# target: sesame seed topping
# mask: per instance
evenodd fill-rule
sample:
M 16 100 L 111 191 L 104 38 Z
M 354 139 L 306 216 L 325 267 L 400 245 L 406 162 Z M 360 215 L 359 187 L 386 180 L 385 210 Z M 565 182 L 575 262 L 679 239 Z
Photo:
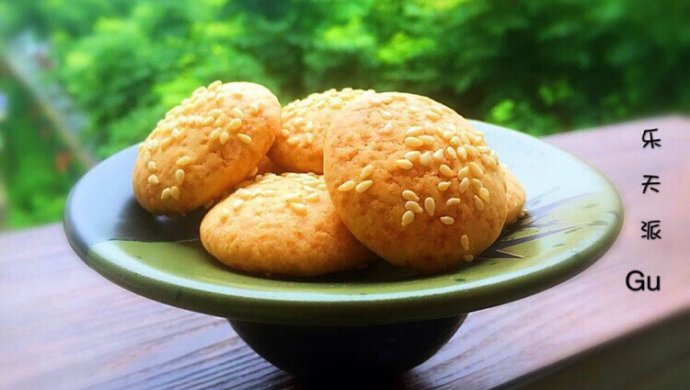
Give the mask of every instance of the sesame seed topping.
M 176 160 L 176 165 L 181 166 L 185 166 L 191 163 L 192 162 L 192 158 L 188 156 L 184 156 L 179 158 Z
M 473 196 L 475 206 L 478 210 L 482 211 L 483 210 L 485 206 L 483 201 L 476 195 Z
M 455 220 L 453 217 L 447 216 L 443 216 L 441 217 L 440 218 L 441 222 L 446 225 L 450 225 L 454 224 Z
M 210 139 L 213 140 L 214 140 L 220 136 L 222 130 L 219 128 L 215 128 L 210 134 Z
M 446 139 L 444 140 L 448 140 L 452 139 L 453 133 L 452 131 L 448 130 L 447 130 L 442 133 L 442 138 Z
M 450 140 L 450 143 L 451 145 L 456 147 L 460 145 L 461 143 L 461 139 L 458 137 L 457 136 L 453 136 Z
M 164 188 L 161 193 L 161 200 L 165 200 L 171 197 L 171 192 L 170 188 Z
M 250 106 L 250 112 L 253 114 L 258 114 L 261 110 L 261 105 L 258 103 L 252 103 Z
M 238 133 L 238 137 L 240 140 L 242 142 L 246 144 L 251 144 L 252 140 L 252 139 L 249 135 L 242 133 Z
M 470 262 L 474 260 L 474 256 L 472 255 L 463 255 L 463 261 L 468 262 Z
M 234 130 L 239 129 L 242 125 L 242 119 L 238 118 L 233 118 L 228 124 L 229 131 L 230 130 Z
M 470 186 L 470 182 L 468 178 L 466 177 L 462 179 L 459 186 L 460 192 L 460 193 L 464 193 L 469 187 Z
M 393 126 L 393 125 L 390 121 L 388 122 L 387 122 L 381 130 L 382 133 L 387 134 L 392 130 Z
M 244 117 L 244 113 L 243 112 L 240 108 L 236 107 L 234 107 L 231 112 L 237 118 L 241 119 Z
M 459 146 L 456 150 L 458 157 L 462 160 L 466 160 L 467 158 L 467 153 L 465 149 L 463 147 Z
M 281 131 L 281 135 L 285 137 L 289 137 L 290 133 L 286 128 L 283 128 Z
M 442 161 L 444 158 L 444 150 L 442 149 L 437 149 L 433 154 L 434 160 L 438 161 Z
M 459 179 L 462 179 L 468 176 L 470 172 L 470 168 L 466 166 L 465 166 L 458 171 L 458 175 L 457 175 Z
M 452 170 L 449 166 L 445 164 L 441 164 L 439 168 L 439 172 L 444 176 L 449 177 L 449 178 L 454 176 L 454 174 Z
M 481 188 L 479 191 L 479 196 L 483 201 L 488 202 L 490 198 L 490 192 L 485 188 Z
M 434 143 L 434 137 L 429 135 L 421 135 L 418 137 L 424 144 L 431 145 Z
M 293 137 L 289 137 L 286 142 L 287 142 L 288 145 L 292 145 L 293 146 L 297 144 L 298 144 L 299 140 L 300 139 L 296 136 L 291 136 Z
M 180 185 L 184 182 L 185 176 L 185 171 L 182 169 L 177 169 L 175 172 L 175 180 L 178 185 Z
M 431 165 L 432 161 L 432 156 L 431 152 L 427 151 L 423 153 L 422 153 L 420 157 L 420 164 L 424 166 L 428 166 Z
M 361 170 L 360 175 L 360 179 L 366 179 L 370 177 L 373 173 L 374 169 L 374 167 L 372 164 L 368 164 Z
M 448 154 L 449 158 L 453 159 L 457 159 L 457 154 L 454 148 L 450 146 L 449 145 L 446 149 L 446 153 Z
M 235 211 L 242 207 L 244 203 L 244 200 L 240 199 L 234 199 L 231 204 L 230 207 Z M 227 212 L 227 209 L 224 210 Z
M 149 161 L 147 164 L 147 168 L 149 172 L 155 172 L 157 169 L 157 164 L 154 162 L 156 161 Z
M 390 119 L 392 118 L 392 114 L 388 111 L 383 110 L 381 114 L 384 119 Z
M 153 151 L 157 148 L 158 144 L 157 140 L 149 140 L 146 145 L 146 146 L 149 151 Z
M 413 211 L 408 210 L 403 213 L 401 221 L 401 226 L 406 226 L 412 223 L 414 220 L 415 215 Z
M 301 215 L 302 215 L 306 214 L 307 210 L 307 206 L 305 204 L 297 202 L 293 202 L 289 204 L 289 205 L 292 210 Z
M 460 240 L 463 250 L 468 251 L 469 249 L 469 239 L 467 235 L 465 234 L 461 236 L 461 240 Z
M 373 185 L 373 181 L 371 180 L 365 180 L 356 185 L 355 190 L 357 193 L 361 193 L 366 191 Z
M 356 184 L 355 181 L 351 180 L 348 180 L 340 185 L 337 189 L 338 191 L 343 192 L 349 191 L 355 188 Z
M 320 195 L 317 193 L 311 193 L 305 197 L 305 200 L 312 203 L 318 202 L 320 198 Z
M 405 190 L 403 190 L 401 194 L 404 199 L 406 200 L 419 201 L 420 199 L 414 191 L 407 189 Z
M 484 171 L 483 170 L 479 165 L 474 162 L 470 162 L 468 165 L 474 176 L 482 177 L 484 175 Z
M 422 128 L 419 126 L 413 126 L 409 128 L 408 128 L 405 133 L 408 136 L 417 136 L 422 134 Z
M 487 155 L 482 155 L 481 159 L 485 166 L 490 167 L 488 168 L 495 169 L 497 165 L 497 164 L 496 160 L 492 157 Z
M 220 138 L 220 142 L 223 146 L 228 141 L 230 136 L 228 132 L 223 131 L 220 135 L 219 140 Z
M 423 212 L 423 209 L 422 208 L 417 202 L 413 201 L 407 201 L 404 206 L 406 210 L 410 210 L 414 212 L 415 213 L 419 213 Z
M 426 117 L 431 120 L 434 121 L 439 120 L 441 116 L 437 113 L 433 111 L 430 111 L 426 113 Z
M 479 180 L 475 178 L 474 178 L 472 179 L 471 180 L 471 184 L 475 191 L 476 192 L 483 188 L 483 183 Z
M 430 197 L 427 197 L 424 202 L 424 207 L 426 211 L 429 216 L 433 216 L 435 212 L 436 207 L 434 199 Z
M 437 184 L 437 189 L 440 191 L 445 191 L 450 187 L 451 183 L 450 181 L 442 181 Z
M 421 152 L 417 151 L 409 151 L 411 152 L 406 152 L 403 157 L 408 160 L 413 161 L 414 161 L 420 158 L 421 154 Z
M 446 202 L 446 206 L 450 207 L 453 206 L 458 205 L 461 203 L 461 199 L 456 197 L 450 197 Z
M 178 187 L 176 186 L 174 186 L 170 188 L 170 194 L 173 199 L 178 200 L 179 200 L 180 196 L 180 191 Z
M 215 89 L 221 85 L 222 85 L 222 82 L 220 80 L 216 80 L 209 84 L 208 89 L 210 90 Z
M 413 164 L 410 160 L 404 159 L 400 159 L 395 162 L 398 167 L 405 170 L 408 170 L 413 168 Z
M 151 185 L 155 185 L 159 184 L 159 180 L 157 176 L 152 174 L 148 178 L 148 183 Z
M 171 135 L 173 138 L 178 139 L 182 134 L 182 132 L 177 128 L 176 128 L 172 131 Z
M 410 147 L 412 147 L 414 148 L 422 146 L 424 144 L 423 141 L 416 137 L 407 137 L 405 140 L 405 144 Z

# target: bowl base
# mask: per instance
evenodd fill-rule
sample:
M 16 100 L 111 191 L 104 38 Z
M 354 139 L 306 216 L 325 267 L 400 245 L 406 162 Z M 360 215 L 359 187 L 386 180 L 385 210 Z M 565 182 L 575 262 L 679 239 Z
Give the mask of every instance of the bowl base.
M 354 379 L 353 377 L 391 377 L 415 367 L 433 356 L 455 333 L 466 317 L 466 313 L 455 317 L 393 324 L 364 326 L 300 326 L 258 323 L 232 320 L 228 320 L 235 331 L 255 352 L 274 365 L 299 377 L 312 378 L 327 377 L 331 380 L 335 377 Z

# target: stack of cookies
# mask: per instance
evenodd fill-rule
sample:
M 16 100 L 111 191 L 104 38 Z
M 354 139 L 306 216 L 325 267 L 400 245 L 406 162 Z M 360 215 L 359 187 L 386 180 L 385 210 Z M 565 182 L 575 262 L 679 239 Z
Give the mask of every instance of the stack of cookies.
M 472 261 L 496 240 L 505 224 L 514 222 L 522 213 L 526 194 L 517 179 L 499 163 L 499 159 L 479 131 L 451 109 L 426 97 L 399 92 L 377 93 L 371 90 L 331 90 L 289 103 L 282 110 L 277 98 L 263 86 L 242 82 L 225 83 L 217 81 L 194 92 L 192 96 L 168 112 L 140 147 L 133 177 L 134 194 L 144 209 L 156 214 L 182 214 L 203 207 L 210 208 L 199 229 L 202 243 L 209 253 L 232 268 L 255 273 L 301 276 L 312 276 L 364 267 L 379 259 L 430 274 L 456 269 L 461 263 Z

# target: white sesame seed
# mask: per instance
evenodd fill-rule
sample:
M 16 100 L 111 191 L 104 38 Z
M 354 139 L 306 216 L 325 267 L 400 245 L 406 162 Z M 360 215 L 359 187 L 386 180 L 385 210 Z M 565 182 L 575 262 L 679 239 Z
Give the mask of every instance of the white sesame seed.
M 366 191 L 373 185 L 373 181 L 371 180 L 365 180 L 356 185 L 355 190 L 357 193 L 361 193 Z
M 244 200 L 240 199 L 234 199 L 230 205 L 230 206 L 232 209 L 232 210 L 236 211 L 241 207 L 243 206 L 244 202 Z M 228 211 L 227 209 L 223 210 L 227 213 Z
M 239 129 L 242 125 L 242 119 L 238 118 L 233 118 L 228 124 L 228 129 L 230 130 L 234 130 Z
M 237 118 L 241 119 L 244 117 L 244 113 L 243 112 L 240 108 L 236 107 L 234 107 L 231 112 Z
M 259 113 L 261 110 L 261 105 L 258 103 L 252 103 L 250 106 L 250 112 L 255 115 Z
M 313 131 L 314 127 L 313 121 L 310 120 L 309 122 L 308 120 L 305 126 L 305 130 L 310 132 Z
M 219 139 L 221 144 L 224 145 L 228 141 L 230 136 L 228 133 L 228 132 L 223 131 L 220 135 Z
M 171 192 L 170 188 L 164 188 L 161 193 L 161 197 L 160 198 L 161 200 L 165 200 L 171 197 Z
M 374 167 L 372 164 L 368 164 L 361 170 L 360 175 L 360 179 L 366 179 L 370 177 L 373 173 L 374 169 Z
M 183 184 L 185 177 L 185 171 L 182 169 L 177 169 L 175 172 L 175 180 L 178 185 L 179 185 Z
M 415 213 L 419 213 L 423 212 L 423 209 L 422 208 L 417 202 L 413 201 L 407 201 L 404 206 L 406 210 L 410 210 L 414 212 Z
M 459 186 L 460 192 L 460 193 L 464 193 L 469 187 L 470 186 L 470 182 L 468 178 L 466 177 L 462 179 Z
M 318 202 L 320 198 L 320 195 L 317 193 L 311 193 L 305 197 L 305 200 L 312 203 Z
M 469 145 L 465 144 L 467 145 L 463 145 L 466 151 L 468 156 L 472 158 L 476 157 L 478 155 L 478 151 L 477 150 L 474 146 Z
M 460 240 L 463 250 L 468 251 L 469 249 L 469 239 L 467 235 L 465 234 L 461 236 L 461 240 Z
M 381 130 L 382 133 L 385 134 L 389 134 L 391 131 L 393 127 L 393 125 L 390 121 L 388 122 L 387 122 Z
M 210 90 L 215 89 L 221 85 L 222 85 L 222 82 L 220 80 L 216 80 L 209 84 L 208 89 Z
M 340 185 L 337 189 L 338 191 L 343 192 L 349 191 L 355 188 L 356 184 L 356 182 L 352 180 L 348 180 Z
M 475 207 L 480 211 L 484 209 L 484 202 L 476 195 L 473 196 Z
M 453 136 L 450 140 L 450 143 L 451 145 L 456 147 L 460 145 L 461 143 L 461 139 L 458 137 L 457 136 Z
M 468 165 L 474 176 L 481 177 L 484 175 L 484 171 L 483 170 L 478 164 L 474 162 L 470 162 Z
M 170 188 L 170 194 L 173 199 L 178 200 L 179 200 L 180 196 L 180 191 L 178 187 L 176 186 L 174 186 Z
M 155 172 L 157 169 L 157 164 L 155 163 L 156 162 L 152 160 L 147 163 L 147 168 L 149 172 Z
M 440 191 L 445 191 L 450 187 L 451 183 L 450 181 L 442 181 L 437 184 L 437 189 Z
M 450 146 L 449 145 L 446 149 L 446 153 L 448 154 L 449 158 L 453 159 L 457 159 L 457 154 L 454 148 Z
M 432 161 L 432 156 L 431 152 L 427 151 L 423 153 L 422 153 L 420 157 L 420 164 L 424 166 L 428 166 L 431 165 Z
M 222 128 L 215 128 L 210 134 L 210 139 L 213 140 L 214 140 L 220 136 L 222 130 L 220 129 Z
M 470 262 L 474 260 L 474 256 L 472 255 L 463 255 L 463 261 L 468 262 Z
M 431 120 L 434 121 L 439 120 L 441 116 L 437 113 L 433 111 L 430 111 L 426 113 L 426 117 Z
M 478 179 L 475 178 L 471 179 L 471 184 L 475 191 L 476 192 L 483 188 L 483 183 Z
M 435 212 L 436 207 L 434 199 L 430 197 L 427 197 L 424 202 L 424 207 L 426 211 L 429 216 L 433 216 Z
M 388 111 L 385 111 L 385 110 L 381 112 L 382 117 L 385 119 L 390 119 L 392 118 L 392 114 Z
M 495 169 L 497 165 L 497 164 L 496 160 L 492 157 L 487 155 L 484 155 L 481 157 L 483 164 L 491 169 Z
M 401 194 L 404 199 L 406 200 L 419 201 L 420 199 L 414 191 L 407 189 L 405 190 L 403 190 Z
M 152 174 L 152 175 L 149 176 L 147 180 L 150 185 L 155 185 L 159 184 L 159 180 L 157 176 Z
M 400 159 L 395 162 L 398 167 L 405 170 L 408 170 L 413 168 L 413 164 L 410 160 L 404 159 Z
M 454 224 L 455 220 L 453 217 L 447 216 L 443 216 L 441 217 L 440 218 L 441 222 L 446 225 L 450 225 Z
M 423 141 L 416 137 L 407 137 L 405 140 L 405 144 L 410 147 L 412 147 L 414 148 L 422 146 L 424 144 Z
M 182 134 L 182 132 L 177 128 L 176 128 L 172 131 L 171 135 L 173 138 L 178 139 Z
M 414 221 L 415 214 L 412 211 L 408 210 L 403 213 L 401 221 L 401 226 L 406 226 L 410 224 Z
M 307 206 L 305 204 L 297 202 L 293 202 L 288 205 L 294 210 L 292 211 L 294 211 L 299 214 L 302 215 L 306 214 L 307 210 Z
M 445 164 L 441 164 L 439 167 L 439 172 L 444 176 L 449 178 L 454 176 L 454 174 L 452 170 L 449 166 Z
M 152 139 L 147 142 L 146 146 L 149 151 L 154 151 L 158 146 L 158 141 L 154 139 Z
M 409 151 L 411 152 L 406 152 L 403 157 L 408 160 L 413 161 L 417 160 L 421 156 L 421 152 L 417 151 Z
M 450 197 L 446 202 L 446 206 L 450 207 L 456 205 L 460 204 L 461 202 L 460 198 L 454 197 Z
M 433 144 L 435 140 L 433 136 L 427 135 L 421 135 L 417 137 L 426 145 L 431 145 Z
M 438 149 L 433 153 L 433 157 L 435 161 L 439 162 L 443 160 L 444 160 L 444 150 L 442 149 Z
M 464 178 L 468 176 L 470 172 L 470 168 L 466 166 L 465 166 L 458 171 L 458 178 L 460 179 Z
M 490 198 L 490 192 L 485 188 L 481 188 L 479 191 L 479 196 L 483 201 L 488 202 Z
M 176 160 L 176 165 L 181 166 L 185 166 L 191 163 L 192 162 L 192 158 L 188 156 L 184 156 L 179 158 Z
M 422 128 L 419 126 L 413 126 L 409 128 L 408 128 L 405 133 L 408 136 L 417 136 L 422 134 Z
M 238 135 L 237 135 L 241 142 L 245 143 L 246 144 L 251 144 L 252 140 L 252 139 L 249 135 L 242 133 L 238 133 Z
M 296 136 L 291 136 L 293 137 L 289 137 L 286 142 L 288 143 L 286 144 L 293 146 L 299 143 L 299 138 Z
M 453 133 L 452 131 L 447 130 L 442 133 L 442 137 L 446 140 L 448 140 L 452 139 Z
M 290 133 L 288 129 L 284 128 L 281 131 L 281 135 L 285 137 L 289 137 Z
M 466 160 L 467 158 L 467 153 L 465 149 L 461 146 L 458 146 L 456 150 L 458 157 L 462 160 Z

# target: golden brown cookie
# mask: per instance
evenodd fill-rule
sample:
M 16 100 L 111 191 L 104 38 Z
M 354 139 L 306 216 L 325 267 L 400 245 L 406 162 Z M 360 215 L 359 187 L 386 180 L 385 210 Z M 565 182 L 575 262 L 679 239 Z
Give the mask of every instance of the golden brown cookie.
M 338 217 L 329 198 L 323 176 L 301 173 L 286 173 L 281 175 L 270 174 L 257 176 L 252 182 L 244 185 L 214 207 L 203 219 L 200 230 L 202 244 L 211 254 L 230 267 L 249 272 L 302 276 L 311 276 L 357 268 L 365 265 L 376 257 L 355 239 Z
M 282 111 L 282 130 L 277 134 L 276 139 L 269 152 L 269 157 L 275 162 L 287 169 L 297 172 L 312 172 L 320 174 L 323 172 L 323 144 L 325 137 L 325 132 L 332 120 L 333 115 L 340 111 L 352 100 L 366 91 L 346 88 L 340 91 L 333 89 L 320 93 L 314 93 L 301 100 L 296 100 L 286 105 Z
M 524 207 L 526 199 L 526 194 L 524 189 L 513 173 L 504 166 L 501 166 L 504 174 L 506 185 L 506 205 L 507 203 L 506 225 L 516 222 L 520 217 L 524 215 Z
M 487 145 L 482 132 L 475 130 L 466 120 L 449 108 L 426 97 L 403 93 L 382 93 L 374 96 L 361 96 L 336 116 L 328 130 L 324 150 L 324 174 L 333 203 L 339 215 L 356 238 L 377 254 L 393 264 L 406 266 L 425 272 L 438 272 L 453 269 L 463 261 L 470 261 L 496 240 L 503 226 L 506 214 L 505 183 L 496 155 Z
M 185 213 L 206 204 L 247 177 L 265 155 L 271 145 L 280 126 L 280 105 L 276 97 L 262 85 L 244 82 L 223 83 L 216 81 L 207 88 L 201 87 L 179 105 L 170 110 L 144 142 L 140 146 L 133 176 L 133 187 L 136 198 L 145 209 L 156 214 Z

